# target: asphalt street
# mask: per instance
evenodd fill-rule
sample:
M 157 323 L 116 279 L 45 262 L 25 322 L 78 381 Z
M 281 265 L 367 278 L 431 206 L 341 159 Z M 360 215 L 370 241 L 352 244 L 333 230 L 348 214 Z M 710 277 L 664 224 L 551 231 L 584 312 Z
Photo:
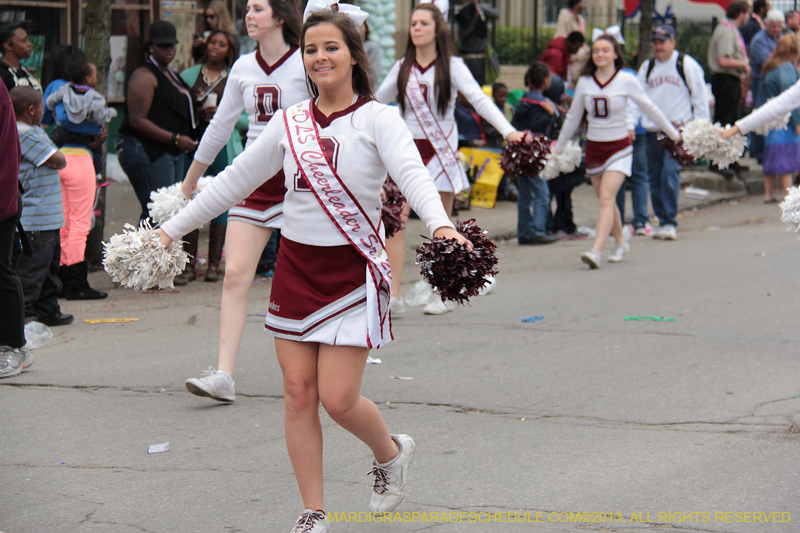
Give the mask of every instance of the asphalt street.
M 586 240 L 527 247 L 501 239 L 501 271 L 495 291 L 446 316 L 425 316 L 419 306 L 394 319 L 395 342 L 372 354 L 383 362 L 367 366 L 362 393 L 380 406 L 391 431 L 411 434 L 418 443 L 406 498 L 392 521 L 367 521 L 371 458 L 367 448 L 324 416 L 326 510 L 342 520 L 331 525 L 334 533 L 429 531 L 448 532 L 800 532 L 800 336 L 795 329 L 800 311 L 800 240 L 779 222 L 779 208 L 753 196 L 683 212 L 674 243 L 635 236 L 625 261 L 592 272 L 577 258 L 590 244 Z M 236 370 L 236 402 L 228 406 L 188 394 L 182 383 L 215 363 L 221 283 L 195 282 L 175 293 L 138 293 L 117 288 L 102 271 L 90 280 L 111 295 L 101 302 L 63 302 L 63 310 L 77 316 L 74 325 L 56 328 L 50 344 L 35 351 L 35 366 L 18 377 L 0 380 L 0 480 L 0 530 L 8 533 L 87 532 L 289 532 L 302 506 L 283 441 L 281 380 L 271 337 L 262 331 L 271 281 L 259 277 L 250 292 L 247 324 Z M 135 218 L 136 202 L 128 184 L 111 184 L 108 234 Z M 466 213 L 500 237 L 514 232 L 515 205 L 505 203 L 490 211 L 474 208 Z M 577 222 L 593 226 L 596 209 L 588 186 L 575 193 Z M 409 250 L 403 289 L 410 290 L 419 277 Z M 407 242 L 413 248 L 424 228 L 412 221 Z M 137 322 L 87 324 L 93 318 L 138 318 Z M 167 442 L 170 451 L 148 455 L 148 446 Z M 677 321 L 623 320 L 633 316 L 668 317 Z M 542 315 L 542 321 L 526 324 L 520 319 Z

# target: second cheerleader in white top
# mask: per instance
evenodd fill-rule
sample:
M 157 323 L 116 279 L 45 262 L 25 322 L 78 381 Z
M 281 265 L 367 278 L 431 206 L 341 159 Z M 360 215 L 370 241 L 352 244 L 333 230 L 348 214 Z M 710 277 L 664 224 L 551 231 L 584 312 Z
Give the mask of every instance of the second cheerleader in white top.
M 630 247 L 623 237 L 621 219 L 615 200 L 618 191 L 627 176 L 631 176 L 633 124 L 628 112 L 629 99 L 633 101 L 643 113 L 673 140 L 680 140 L 680 134 L 669 121 L 648 98 L 634 75 L 621 71 L 623 64 L 623 50 L 612 36 L 603 34 L 593 43 L 591 57 L 578 81 L 573 101 L 553 151 L 560 154 L 586 115 L 588 125 L 585 153 L 586 171 L 591 180 L 599 202 L 599 211 L 593 248 L 581 255 L 581 260 L 593 269 L 601 267 L 601 252 L 610 233 L 614 238 L 615 244 L 609 257 L 609 262 L 620 262 Z

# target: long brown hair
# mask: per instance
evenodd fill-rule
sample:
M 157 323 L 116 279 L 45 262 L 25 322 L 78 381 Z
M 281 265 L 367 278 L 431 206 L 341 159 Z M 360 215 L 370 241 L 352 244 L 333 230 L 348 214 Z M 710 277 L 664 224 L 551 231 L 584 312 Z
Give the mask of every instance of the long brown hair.
M 236 32 L 236 28 L 233 22 L 230 14 L 223 0 L 214 0 L 202 11 L 205 16 L 205 12 L 210 9 L 216 14 L 218 22 L 218 29 L 232 34 Z M 207 22 L 205 24 L 205 29 L 209 29 Z
M 333 12 L 331 9 L 312 13 L 308 18 L 302 28 L 300 36 L 300 49 L 304 54 L 305 42 L 305 35 L 309 28 L 325 23 L 332 24 L 340 30 L 343 36 L 345 44 L 348 48 L 352 59 L 357 63 L 353 66 L 352 79 L 352 85 L 355 93 L 362 97 L 373 99 L 372 82 L 370 72 L 370 63 L 364 50 L 358 29 L 352 19 L 343 12 Z M 316 98 L 320 95 L 315 83 L 311 81 L 306 71 L 306 82 L 311 92 Z
M 425 3 L 415 7 L 412 13 L 423 10 L 431 13 L 435 26 L 435 39 L 437 54 L 435 61 L 435 73 L 434 90 L 437 95 L 437 109 L 441 115 L 445 114 L 448 108 L 451 97 L 451 85 L 450 60 L 454 53 L 451 37 L 444 17 L 438 7 L 431 3 Z M 414 63 L 416 59 L 416 49 L 409 32 L 406 52 L 398 74 L 397 82 L 398 100 L 401 110 L 405 113 L 405 90 Z
M 797 61 L 800 56 L 800 45 L 798 38 L 795 34 L 787 34 L 780 38 L 772 55 L 764 63 L 761 70 L 762 77 L 774 69 L 788 62 Z
M 298 6 L 295 0 L 267 0 L 272 10 L 274 19 L 283 21 L 282 32 L 284 41 L 291 46 L 300 46 L 301 34 L 302 20 Z
M 604 40 L 611 43 L 617 56 L 614 62 L 614 66 L 617 71 L 624 67 L 624 53 L 621 46 L 614 37 L 606 34 L 602 34 L 594 41 Z M 580 76 L 586 76 L 593 77 L 598 68 L 594 63 L 591 54 L 590 57 L 580 74 Z

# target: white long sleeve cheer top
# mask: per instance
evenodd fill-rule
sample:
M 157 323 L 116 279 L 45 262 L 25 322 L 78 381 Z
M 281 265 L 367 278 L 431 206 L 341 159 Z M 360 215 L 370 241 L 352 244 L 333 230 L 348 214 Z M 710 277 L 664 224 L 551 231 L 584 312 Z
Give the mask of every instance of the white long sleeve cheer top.
M 411 206 L 426 224 L 431 235 L 440 227 L 453 227 L 443 207 L 432 178 L 421 160 L 413 140 L 397 109 L 361 98 L 346 110 L 325 117 L 314 107 L 314 116 L 326 154 L 340 177 L 360 204 L 375 227 L 379 225 L 382 205 L 380 195 L 387 171 L 396 182 Z M 284 111 L 280 110 L 255 141 L 221 173 L 181 212 L 161 227 L 172 239 L 179 238 L 225 211 L 246 197 L 267 179 L 283 168 L 287 190 L 284 202 L 284 223 L 281 234 L 293 241 L 314 246 L 333 246 L 349 244 L 346 237 L 341 234 L 303 180 L 289 145 L 284 120 Z
M 426 67 L 421 66 L 416 62 L 411 70 L 415 70 L 428 105 L 439 123 L 444 134 L 448 135 L 455 126 L 454 114 L 456 97 L 459 92 L 463 94 L 478 114 L 496 128 L 504 138 L 515 130 L 492 100 L 484 92 L 460 57 L 452 57 L 450 61 L 451 95 L 445 115 L 441 116 L 438 110 L 437 95 L 433 89 L 435 85 L 435 61 Z M 393 102 L 398 97 L 397 80 L 402 60 L 395 63 L 376 93 L 376 100 L 387 104 Z M 416 116 L 410 103 L 406 97 L 403 118 L 415 139 L 426 139 L 426 135 Z
M 247 135 L 247 145 L 252 144 L 278 110 L 285 109 L 310 97 L 306 83 L 305 71 L 302 60 L 302 54 L 297 47 L 291 47 L 281 59 L 271 66 L 266 63 L 258 50 L 254 52 L 240 57 L 232 66 L 221 102 L 202 138 L 194 157 L 198 162 L 210 165 L 220 151 L 227 143 L 243 110 L 247 112 L 249 123 Z
M 787 90 L 736 122 L 742 134 L 746 134 L 763 125 L 779 119 L 794 110 L 800 107 L 800 81 L 798 81 Z
M 578 82 L 571 107 L 568 112 L 554 151 L 558 154 L 562 152 L 566 144 L 573 136 L 586 112 L 588 126 L 586 138 L 591 141 L 600 142 L 618 141 L 627 137 L 629 131 L 635 128 L 634 118 L 628 114 L 627 104 L 629 98 L 634 101 L 640 110 L 656 124 L 658 128 L 674 140 L 680 139 L 679 133 L 646 95 L 635 76 L 624 71 L 617 71 L 607 83 L 601 85 L 595 77 L 581 76 Z

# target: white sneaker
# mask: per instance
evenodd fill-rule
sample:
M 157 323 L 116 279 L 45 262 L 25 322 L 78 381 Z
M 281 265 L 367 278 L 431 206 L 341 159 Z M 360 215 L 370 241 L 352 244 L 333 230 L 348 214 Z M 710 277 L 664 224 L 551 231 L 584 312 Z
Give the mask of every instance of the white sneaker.
M 415 443 L 409 435 L 391 435 L 391 437 L 398 445 L 398 456 L 388 463 L 384 464 L 373 463 L 373 469 L 367 475 L 374 475 L 373 492 L 371 496 L 369 511 L 373 513 L 385 513 L 392 512 L 402 502 L 406 485 L 409 467 L 412 461 L 415 449 Z
M 663 235 L 662 232 L 664 228 L 663 226 L 659 226 L 659 227 L 653 229 L 651 233 L 652 238 L 657 239 L 663 239 Z
M 677 240 L 676 226 L 671 225 L 666 225 L 660 228 L 661 239 L 668 240 Z
M 185 381 L 185 387 L 191 393 L 198 396 L 207 397 L 223 402 L 235 402 L 235 393 L 234 382 L 228 375 L 221 371 L 217 371 L 212 366 L 208 370 L 203 372 L 201 378 L 190 378 Z
M 484 278 L 487 282 L 479 291 L 478 296 L 483 296 L 487 295 L 493 291 L 496 286 L 497 282 L 495 277 L 490 275 Z
M 617 244 L 615 243 L 609 256 L 608 262 L 613 263 L 618 263 L 622 261 L 625 254 L 630 251 L 630 246 L 626 241 L 621 244 Z
M 634 233 L 633 228 L 631 225 L 623 225 L 622 229 L 623 231 L 623 237 L 625 241 L 629 241 L 632 237 Z
M 326 516 L 322 510 L 314 511 L 306 508 L 299 517 L 294 527 L 290 533 L 330 533 L 329 523 Z
M 601 269 L 602 254 L 593 248 L 581 255 L 581 260 L 585 263 L 592 269 Z
M 436 295 L 433 301 L 424 307 L 424 313 L 430 315 L 440 315 L 448 313 L 456 309 L 456 303 L 452 301 L 443 302 L 440 296 Z
M 392 315 L 400 315 L 406 313 L 406 308 L 404 300 L 402 298 L 398 298 L 391 294 L 390 301 L 390 305 L 389 307 Z
M 634 236 L 644 236 L 648 235 L 648 230 L 647 226 L 639 226 L 635 228 L 634 232 Z

